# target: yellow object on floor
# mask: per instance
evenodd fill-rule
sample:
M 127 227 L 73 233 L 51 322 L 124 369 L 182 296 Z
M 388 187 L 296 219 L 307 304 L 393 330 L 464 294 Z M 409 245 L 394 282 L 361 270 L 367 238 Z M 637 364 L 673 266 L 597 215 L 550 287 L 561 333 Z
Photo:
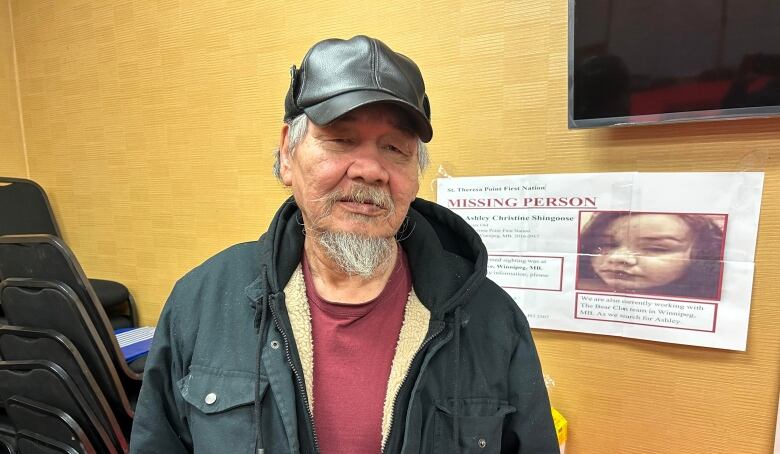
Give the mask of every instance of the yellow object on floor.
M 563 446 L 567 439 L 568 422 L 567 421 L 560 412 L 558 412 L 553 406 L 551 408 L 554 424 L 557 434 L 559 445 Z

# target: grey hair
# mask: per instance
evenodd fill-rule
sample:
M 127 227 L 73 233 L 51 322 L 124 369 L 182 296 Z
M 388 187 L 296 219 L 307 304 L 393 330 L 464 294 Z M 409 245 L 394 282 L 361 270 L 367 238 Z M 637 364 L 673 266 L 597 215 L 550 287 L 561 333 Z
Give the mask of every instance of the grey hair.
M 288 136 L 290 155 L 292 156 L 296 148 L 306 135 L 308 128 L 308 118 L 305 114 L 301 114 L 287 122 L 288 126 Z M 424 172 L 429 163 L 429 157 L 427 145 L 417 137 L 417 141 L 418 161 L 420 173 Z M 281 175 L 280 150 L 278 147 L 274 152 L 275 158 L 273 166 L 273 173 L 275 177 L 281 181 Z
M 395 238 L 374 237 L 351 232 L 343 232 L 323 231 L 318 234 L 316 238 L 327 254 L 338 266 L 342 271 L 349 275 L 356 276 L 366 279 L 376 276 L 380 270 L 387 266 L 394 251 L 393 246 L 395 242 Z

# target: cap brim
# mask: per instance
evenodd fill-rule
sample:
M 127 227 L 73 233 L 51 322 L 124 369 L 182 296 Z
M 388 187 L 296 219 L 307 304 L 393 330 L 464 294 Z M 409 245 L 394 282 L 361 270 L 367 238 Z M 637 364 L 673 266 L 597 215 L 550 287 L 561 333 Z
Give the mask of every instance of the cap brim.
M 433 133 L 432 128 L 427 118 L 413 105 L 388 93 L 371 90 L 361 90 L 340 94 L 318 104 L 303 109 L 309 119 L 319 125 L 325 125 L 330 123 L 345 114 L 357 108 L 370 104 L 380 102 L 388 102 L 397 105 L 405 110 L 409 115 L 413 128 L 423 142 L 430 142 Z

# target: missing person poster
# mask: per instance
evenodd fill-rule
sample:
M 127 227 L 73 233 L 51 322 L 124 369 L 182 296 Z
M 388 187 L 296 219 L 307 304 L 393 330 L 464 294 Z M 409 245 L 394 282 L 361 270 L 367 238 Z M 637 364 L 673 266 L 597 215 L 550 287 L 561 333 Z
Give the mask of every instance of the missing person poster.
M 606 173 L 447 178 L 438 179 L 438 203 L 456 212 L 480 234 L 488 250 L 488 276 L 509 293 L 526 314 L 532 327 L 601 334 L 733 350 L 745 350 L 754 270 L 754 258 L 763 183 L 763 173 Z

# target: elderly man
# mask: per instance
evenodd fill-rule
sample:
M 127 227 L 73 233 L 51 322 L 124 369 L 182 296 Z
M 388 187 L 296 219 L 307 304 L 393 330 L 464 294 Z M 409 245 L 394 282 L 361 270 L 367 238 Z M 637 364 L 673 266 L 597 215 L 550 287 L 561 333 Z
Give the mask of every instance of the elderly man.
M 437 205 L 416 198 L 420 174 L 428 158 L 425 143 L 431 139 L 430 108 L 419 69 L 412 61 L 373 38 L 358 36 L 348 40 L 324 40 L 310 49 L 298 70 L 293 66 L 275 171 L 294 196 L 280 207 L 268 231 L 256 242 L 237 245 L 208 260 L 178 282 L 160 318 L 145 375 L 131 439 L 131 452 L 138 453 L 441 453 L 558 453 L 548 399 L 528 323 L 511 298 L 486 277 L 487 252 L 478 235 L 458 216 Z

